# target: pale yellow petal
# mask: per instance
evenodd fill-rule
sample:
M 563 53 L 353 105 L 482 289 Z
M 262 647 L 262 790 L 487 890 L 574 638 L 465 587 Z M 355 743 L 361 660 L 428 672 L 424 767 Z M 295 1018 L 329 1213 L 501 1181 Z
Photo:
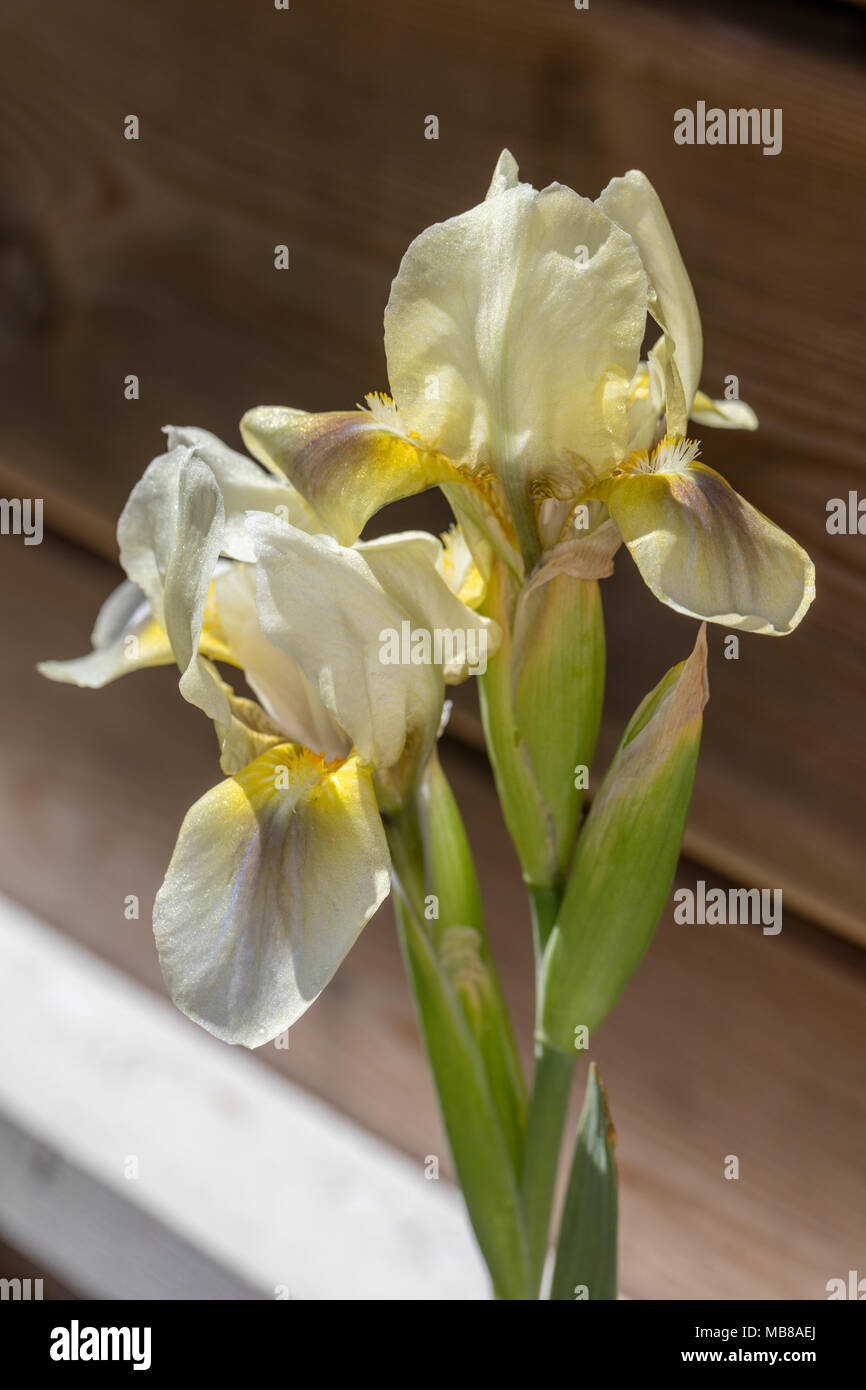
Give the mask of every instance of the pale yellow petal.
M 640 254 L 650 285 L 650 312 L 669 340 L 666 368 L 667 428 L 671 434 L 684 434 L 688 409 L 699 383 L 702 363 L 702 329 L 695 295 L 664 208 L 649 180 L 640 171 L 632 170 L 623 177 L 613 179 L 598 198 L 598 205 L 614 222 L 631 236 Z
M 423 231 L 404 255 L 385 313 L 385 341 L 390 383 L 405 428 L 459 464 L 490 466 L 501 479 L 523 545 L 531 523 L 530 484 L 537 478 L 588 479 L 622 457 L 627 443 L 627 399 L 643 336 L 647 298 L 646 277 L 631 239 L 589 201 L 557 184 L 538 193 L 527 184 L 512 185 L 506 169 L 499 192 L 468 212 Z
M 357 548 L 383 589 L 408 617 L 413 633 L 429 633 L 431 659 L 441 670 L 447 684 L 459 683 L 475 672 L 483 674 L 488 660 L 499 647 L 500 632 L 497 624 L 468 607 L 446 582 L 442 574 L 443 548 L 438 539 L 425 532 L 404 532 L 359 544 Z
M 701 463 L 691 462 L 675 471 L 624 472 L 597 486 L 595 495 L 605 501 L 647 585 L 662 602 L 682 613 L 735 628 L 773 635 L 784 635 L 796 628 L 815 596 L 814 566 L 805 551 L 789 536 L 737 494 L 718 473 Z
M 745 401 L 724 399 L 714 400 L 702 391 L 697 391 L 690 413 L 690 419 L 700 425 L 718 428 L 755 430 L 759 427 L 756 413 Z
M 389 892 L 389 855 L 369 775 L 355 757 L 334 765 L 289 744 L 281 744 L 206 794 L 186 815 L 165 880 L 154 906 L 154 929 L 164 978 L 171 997 L 182 1011 L 221 1040 L 256 1048 L 295 1023 L 334 975 L 362 929 Z
M 348 740 L 336 726 L 322 703 L 314 686 L 294 659 L 268 639 L 261 630 L 256 602 L 256 567 L 249 565 L 234 565 L 221 572 L 215 581 L 217 604 L 221 621 L 248 683 L 270 718 L 283 731 L 283 736 L 331 759 L 345 756 L 349 750 Z
M 394 417 L 382 412 L 382 418 L 366 410 L 314 414 L 283 407 L 259 407 L 248 412 L 241 421 L 241 433 L 250 452 L 263 463 L 282 471 L 341 543 L 348 546 L 357 539 L 368 519 L 383 506 L 458 476 L 448 460 L 426 449 L 418 439 L 407 437 Z

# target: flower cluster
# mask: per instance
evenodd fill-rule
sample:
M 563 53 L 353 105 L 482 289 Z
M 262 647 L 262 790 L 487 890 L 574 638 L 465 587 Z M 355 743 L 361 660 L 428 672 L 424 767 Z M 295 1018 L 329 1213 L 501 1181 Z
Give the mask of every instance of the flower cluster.
M 539 192 L 519 180 L 515 161 L 505 151 L 483 204 L 421 233 L 403 257 L 385 313 L 385 344 L 392 397 L 371 393 L 362 408 L 318 414 L 276 405 L 252 409 L 240 424 L 250 459 L 199 428 L 168 428 L 168 449 L 150 464 L 119 520 L 120 560 L 129 579 L 105 602 L 87 656 L 40 667 L 49 678 L 97 688 L 135 668 L 177 664 L 181 694 L 214 722 L 225 777 L 185 818 L 153 917 L 167 987 L 180 1008 L 223 1040 L 257 1046 L 292 1024 L 323 988 L 389 890 L 391 863 L 384 822 L 416 796 L 442 723 L 445 687 L 470 675 L 469 643 L 434 646 L 431 661 L 381 660 L 382 633 L 478 632 L 485 653 L 502 650 L 484 679 L 488 737 L 506 812 L 530 884 L 561 884 L 573 850 L 580 807 L 571 779 L 574 759 L 589 761 L 597 729 L 601 687 L 593 591 L 623 541 L 655 596 L 682 613 L 754 632 L 785 634 L 796 626 L 814 596 L 814 570 L 803 550 L 699 459 L 686 424 L 755 428 L 755 414 L 741 402 L 712 401 L 699 390 L 703 339 L 694 295 L 661 203 L 640 172 L 614 179 L 594 203 L 557 183 Z M 443 540 L 418 532 L 361 540 L 368 519 L 388 503 L 431 486 L 443 488 L 458 524 Z M 701 644 L 691 664 L 689 720 L 706 698 Z M 542 688 L 548 701 L 561 691 L 558 722 L 537 716 Z M 649 314 L 660 332 L 645 362 L 639 357 Z M 236 691 L 225 670 L 242 672 L 251 695 Z

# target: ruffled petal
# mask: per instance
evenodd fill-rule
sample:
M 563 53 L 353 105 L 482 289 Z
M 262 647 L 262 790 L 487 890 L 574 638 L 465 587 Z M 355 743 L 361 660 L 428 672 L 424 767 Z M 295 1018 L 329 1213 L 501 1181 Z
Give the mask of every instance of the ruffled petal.
M 385 316 L 385 343 L 391 387 L 406 429 L 459 464 L 489 466 L 502 480 L 516 525 L 530 512 L 526 493 L 533 479 L 554 477 L 585 480 L 622 458 L 627 444 L 627 399 L 643 336 L 647 301 L 646 277 L 632 240 L 591 202 L 557 183 L 540 192 L 518 181 L 513 159 L 501 157 L 486 201 L 468 212 L 423 231 L 408 248 L 395 279 Z
M 164 979 L 173 1001 L 186 1015 L 224 1041 L 256 1048 L 296 1022 L 330 980 L 360 932 L 389 892 L 389 856 L 369 774 L 354 757 L 335 765 L 289 744 L 280 744 L 207 793 L 187 814 L 154 910 L 154 928 Z

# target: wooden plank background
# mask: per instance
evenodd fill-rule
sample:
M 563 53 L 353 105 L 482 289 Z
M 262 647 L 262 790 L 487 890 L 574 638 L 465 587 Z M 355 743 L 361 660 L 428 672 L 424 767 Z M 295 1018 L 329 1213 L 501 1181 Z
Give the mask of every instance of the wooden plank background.
M 783 641 L 743 636 L 737 663 L 723 660 L 721 629 L 711 642 L 711 701 L 688 838 L 687 881 L 715 871 L 745 885 L 783 888 L 787 910 L 782 938 L 662 927 L 657 943 L 601 1039 L 599 1059 L 611 1088 L 624 1168 L 625 1291 L 648 1297 L 822 1296 L 825 1280 L 855 1266 L 863 1248 L 862 974 L 857 953 L 796 922 L 793 913 L 864 943 L 863 878 L 864 538 L 826 535 L 825 501 L 864 485 L 860 380 L 864 351 L 861 237 L 866 146 L 862 10 L 835 5 L 633 3 L 605 0 L 577 12 L 568 1 L 293 0 L 290 12 L 234 0 L 46 2 L 0 9 L 0 484 L 4 496 L 44 496 L 51 538 L 38 548 L 3 538 L 4 717 L 0 734 L 0 886 L 159 989 L 146 916 L 184 809 L 216 776 L 209 731 L 157 672 L 98 695 L 47 686 L 31 674 L 37 657 L 79 654 L 97 604 L 112 586 L 115 517 L 169 422 L 202 424 L 236 444 L 236 420 L 251 403 L 282 402 L 318 409 L 348 406 L 385 382 L 380 317 L 400 255 L 418 230 L 479 200 L 500 147 L 509 145 L 536 186 L 557 178 L 594 196 L 613 174 L 641 166 L 655 182 L 673 222 L 703 310 L 709 390 L 733 371 L 762 422 L 755 436 L 706 431 L 704 457 L 811 550 L 818 566 L 818 599 L 801 630 Z M 299 1030 L 294 1052 L 267 1058 L 416 1154 L 442 1143 L 385 913 Z M 624 556 L 606 589 L 611 694 L 603 751 L 646 689 L 691 646 L 693 625 L 655 603 Z M 469 807 L 507 986 L 527 1037 L 528 942 L 513 909 L 520 892 L 484 765 L 452 741 L 448 767 Z M 784 152 L 673 145 L 673 110 L 696 103 L 783 108 Z M 445 512 L 431 496 L 401 506 L 383 524 L 440 525 Z M 747 1155 L 748 1180 L 719 1187 L 723 1155 Z M 118 906 L 128 891 L 142 894 L 142 922 L 126 924 Z M 471 743 L 478 733 L 472 706 L 462 706 L 454 727 Z M 274 271 L 275 244 L 291 247 L 291 271 Z M 140 375 L 141 400 L 124 401 L 123 378 Z M 123 140 L 123 117 L 140 116 L 140 141 Z M 439 115 L 440 140 L 424 140 L 424 117 Z

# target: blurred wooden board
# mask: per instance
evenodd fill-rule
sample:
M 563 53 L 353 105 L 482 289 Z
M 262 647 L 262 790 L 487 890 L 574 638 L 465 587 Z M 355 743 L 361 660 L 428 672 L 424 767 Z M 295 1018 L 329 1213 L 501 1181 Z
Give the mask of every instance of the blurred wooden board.
M 191 1029 L 171 1004 L 0 896 L 0 1054 L 16 1056 L 16 1067 L 0 1070 L 0 1228 L 8 1242 L 23 1248 L 87 1299 L 243 1299 L 463 1301 L 487 1297 L 485 1270 L 464 1217 L 462 1200 L 451 1183 L 425 1181 L 423 1166 L 270 1069 L 244 1049 L 226 1047 L 200 1029 Z
M 536 185 L 558 178 L 592 195 L 626 167 L 643 166 L 663 195 L 695 284 L 705 323 L 705 385 L 718 392 L 731 372 L 763 422 L 757 436 L 707 432 L 704 456 L 815 554 L 819 597 L 803 628 L 783 642 L 744 638 L 739 663 L 722 662 L 717 632 L 702 776 L 691 821 L 689 851 L 741 881 L 782 888 L 801 913 L 864 942 L 862 853 L 866 767 L 861 721 L 866 685 L 864 538 L 826 535 L 825 501 L 864 484 L 860 379 L 864 342 L 860 237 L 866 173 L 864 14 L 842 6 L 640 4 L 610 0 L 579 12 L 564 0 L 444 0 L 433 6 L 417 0 L 295 0 L 289 12 L 216 0 L 91 1 L 85 8 L 48 0 L 37 8 L 5 7 L 0 27 L 0 490 L 46 498 L 46 524 L 110 556 L 116 515 L 168 422 L 204 424 L 233 442 L 243 409 L 274 400 L 319 409 L 353 405 L 367 389 L 385 386 L 380 317 L 400 255 L 418 230 L 479 200 L 500 147 L 509 144 Z M 606 746 L 662 667 L 686 654 L 692 626 L 654 603 L 623 560 L 608 590 L 612 703 Z M 697 102 L 783 109 L 783 153 L 765 158 L 760 148 L 675 146 L 672 113 Z M 413 524 L 433 524 L 442 512 L 426 497 L 398 514 Z M 123 400 L 127 373 L 140 375 L 141 400 Z M 274 270 L 273 248 L 290 245 L 291 270 Z M 123 117 L 139 115 L 140 140 L 123 139 Z M 440 119 L 439 141 L 423 138 L 428 113 Z
M 667 916 L 645 961 L 592 1050 L 610 1091 L 623 1184 L 622 1289 L 632 1296 L 650 1298 L 824 1298 L 826 1281 L 859 1266 L 866 1237 L 864 1050 L 866 983 L 861 952 L 799 922 L 788 912 L 780 937 L 764 937 L 757 928 L 677 927 Z M 0 888 L 137 979 L 162 991 L 148 917 L 184 810 L 218 777 L 213 736 L 205 719 L 180 699 L 170 670 L 145 672 L 98 693 L 51 685 L 32 671 L 38 657 L 78 650 L 97 603 L 114 581 L 110 567 L 49 538 L 40 548 L 0 545 L 0 577 L 5 595 L 0 632 L 6 663 L 0 738 Z M 446 1153 L 394 933 L 389 907 L 367 928 L 337 977 L 292 1033 L 291 1050 L 263 1049 L 256 1055 L 416 1157 Z M 523 1044 L 530 1039 L 531 951 L 518 869 L 499 818 L 487 764 L 467 749 L 449 742 L 444 755 L 476 849 L 495 950 Z M 132 892 L 141 898 L 141 920 L 124 920 L 123 899 Z M 724 1181 L 723 1164 L 730 1153 L 740 1157 L 740 1181 Z M 709 875 L 684 862 L 682 882 Z

